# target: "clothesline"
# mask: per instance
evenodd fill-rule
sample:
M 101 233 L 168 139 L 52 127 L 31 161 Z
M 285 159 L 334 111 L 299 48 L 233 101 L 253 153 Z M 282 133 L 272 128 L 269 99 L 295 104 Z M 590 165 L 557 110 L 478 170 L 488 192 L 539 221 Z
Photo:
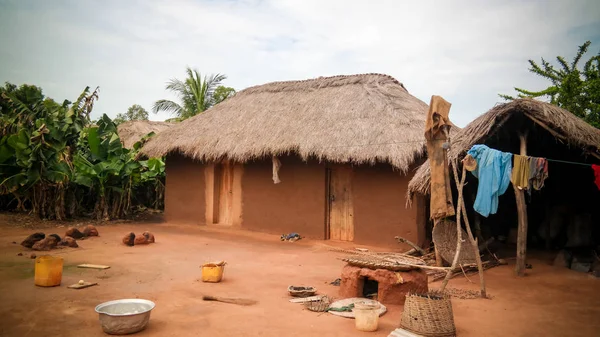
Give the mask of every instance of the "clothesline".
M 592 166 L 592 164 L 576 162 L 551 159 L 546 158 L 547 161 L 552 162 L 562 163 L 569 164 L 579 165 L 586 166 Z
M 531 192 L 532 188 L 539 191 L 544 185 L 544 181 L 548 176 L 548 162 L 553 162 L 578 165 L 590 167 L 594 174 L 594 182 L 600 191 L 600 166 L 591 164 L 514 154 L 493 149 L 483 145 L 475 145 L 468 151 L 463 163 L 465 168 L 473 174 L 479 181 L 476 198 L 473 209 L 485 217 L 495 214 L 498 208 L 498 197 L 505 193 L 510 183 L 517 188 Z

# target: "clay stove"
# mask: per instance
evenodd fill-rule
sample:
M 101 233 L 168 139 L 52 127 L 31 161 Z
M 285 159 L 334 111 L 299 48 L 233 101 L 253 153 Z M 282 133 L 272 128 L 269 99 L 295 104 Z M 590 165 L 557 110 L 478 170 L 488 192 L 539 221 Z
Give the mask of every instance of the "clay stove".
M 428 281 L 427 274 L 422 269 L 416 269 L 408 271 L 394 271 L 386 269 L 380 269 L 355 266 L 348 264 L 343 268 L 341 277 L 340 290 L 340 297 L 344 298 L 357 297 L 366 297 L 376 291 L 375 299 L 384 304 L 404 304 L 406 294 L 410 292 L 421 292 L 423 293 L 428 291 Z

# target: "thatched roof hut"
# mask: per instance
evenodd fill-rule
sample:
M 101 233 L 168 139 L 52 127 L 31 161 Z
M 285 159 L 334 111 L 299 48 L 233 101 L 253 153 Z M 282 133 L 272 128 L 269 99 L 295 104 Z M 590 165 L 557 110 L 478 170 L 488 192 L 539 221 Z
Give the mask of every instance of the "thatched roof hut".
M 145 136 L 150 133 L 153 132 L 158 135 L 160 133 L 170 128 L 175 125 L 174 123 L 160 122 L 156 121 L 138 120 L 132 120 L 134 121 L 129 121 L 119 124 L 117 128 L 117 131 L 122 143 L 125 148 L 132 148 L 135 143 L 139 141 Z
M 546 133 L 553 137 L 555 142 L 563 143 L 568 147 L 584 156 L 590 156 L 596 159 L 600 159 L 600 131 L 585 122 L 568 111 L 551 104 L 531 99 L 518 99 L 511 102 L 496 106 L 470 123 L 464 128 L 451 136 L 451 148 L 449 152 L 450 160 L 461 159 L 465 156 L 467 151 L 475 144 L 489 144 L 499 149 L 510 152 L 511 142 L 511 133 L 515 133 L 514 129 L 519 126 L 529 127 Z M 430 170 L 429 163 L 425 162 L 418 170 L 409 184 L 408 195 L 409 199 L 416 193 L 425 195 L 429 194 L 430 184 Z M 544 146 L 544 141 L 536 141 L 538 146 Z M 498 139 L 504 139 L 500 143 Z
M 326 77 L 300 81 L 275 82 L 248 88 L 201 114 L 184 121 L 163 132 L 149 141 L 142 150 L 147 156 L 161 156 L 171 153 L 179 153 L 198 160 L 210 161 L 226 158 L 239 162 L 275 155 L 294 153 L 305 159 L 312 158 L 334 162 L 371 163 L 386 162 L 405 173 L 413 162 L 424 154 L 424 144 L 423 128 L 428 105 L 410 94 L 402 84 L 388 75 L 376 74 L 357 75 Z

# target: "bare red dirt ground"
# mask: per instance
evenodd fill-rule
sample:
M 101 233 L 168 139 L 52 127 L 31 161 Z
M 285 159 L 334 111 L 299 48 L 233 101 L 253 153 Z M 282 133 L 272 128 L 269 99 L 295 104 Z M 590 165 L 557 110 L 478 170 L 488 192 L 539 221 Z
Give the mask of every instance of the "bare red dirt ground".
M 97 226 L 101 236 L 80 241 L 80 248 L 66 248 L 49 252 L 64 258 L 63 280 L 60 287 L 42 288 L 34 286 L 34 261 L 28 257 L 31 252 L 17 244 L 38 227 L 48 235 L 55 232 L 62 236 L 67 227 L 57 228 L 55 223 L 35 222 L 23 225 L 18 218 L 0 214 L 0 336 L 104 336 L 93 308 L 104 301 L 123 298 L 144 298 L 156 302 L 148 328 L 135 336 L 345 336 L 356 335 L 387 336 L 400 322 L 402 306 L 388 305 L 388 311 L 380 320 L 379 330 L 373 334 L 355 331 L 353 320 L 305 310 L 301 305 L 288 302 L 287 285 L 314 285 L 322 293 L 336 296 L 339 288 L 328 284 L 339 276 L 344 263 L 338 259 L 343 254 L 330 251 L 325 245 L 341 245 L 328 242 L 302 240 L 295 243 L 281 242 L 277 236 L 211 227 L 198 227 L 156 223 L 126 223 Z M 494 299 L 452 300 L 458 336 L 600 336 L 600 281 L 585 274 L 550 266 L 548 261 L 532 259 L 533 268 L 525 278 L 514 278 L 512 265 L 489 269 L 485 274 L 489 292 Z M 227 260 L 223 282 L 216 284 L 201 283 L 200 264 L 215 260 Z M 149 229 L 156 235 L 157 243 L 144 246 L 126 247 L 121 242 L 122 236 L 129 231 L 139 233 Z M 247 307 L 201 300 L 202 294 L 257 299 L 259 304 Z M 99 282 L 98 286 L 80 290 L 67 289 L 67 286 L 81 280 Z M 478 286 L 459 277 L 450 282 L 451 287 L 477 290 Z M 106 264 L 112 267 L 107 270 L 78 269 L 74 266 L 81 263 Z M 439 287 L 439 282 L 430 284 L 430 288 Z

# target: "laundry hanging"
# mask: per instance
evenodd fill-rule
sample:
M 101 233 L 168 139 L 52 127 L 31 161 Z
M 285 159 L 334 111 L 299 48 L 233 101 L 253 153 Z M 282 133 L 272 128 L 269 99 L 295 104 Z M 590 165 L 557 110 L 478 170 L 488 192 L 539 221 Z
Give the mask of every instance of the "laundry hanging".
M 536 190 L 540 190 L 544 185 L 545 179 L 549 178 L 548 177 L 548 162 L 545 158 L 531 157 L 530 166 L 530 182 L 529 187 L 531 191 L 531 187 Z
M 504 194 L 510 182 L 519 189 L 525 189 L 530 193 L 532 189 L 539 190 L 544 186 L 545 181 L 549 175 L 548 165 L 550 161 L 559 163 L 592 166 L 596 185 L 600 191 L 600 165 L 518 155 L 499 151 L 483 145 L 475 145 L 467 152 L 467 156 L 463 160 L 463 164 L 479 181 L 476 199 L 474 205 L 474 210 L 486 217 L 497 212 L 499 195 Z M 514 157 L 514 166 L 511 162 Z
M 595 179 L 595 183 L 599 190 L 600 190 L 600 165 L 591 165 L 594 172 Z
M 518 188 L 527 190 L 529 187 L 529 183 L 531 171 L 531 157 L 520 155 L 515 154 L 513 157 L 514 159 L 512 172 L 511 176 L 511 180 L 512 184 Z
M 477 162 L 476 168 L 471 172 L 479 181 L 476 199 L 473 207 L 475 211 L 486 217 L 497 212 L 499 202 L 498 197 L 506 192 L 510 181 L 512 170 L 512 154 L 499 151 L 488 147 L 484 145 L 474 145 L 468 152 Z

